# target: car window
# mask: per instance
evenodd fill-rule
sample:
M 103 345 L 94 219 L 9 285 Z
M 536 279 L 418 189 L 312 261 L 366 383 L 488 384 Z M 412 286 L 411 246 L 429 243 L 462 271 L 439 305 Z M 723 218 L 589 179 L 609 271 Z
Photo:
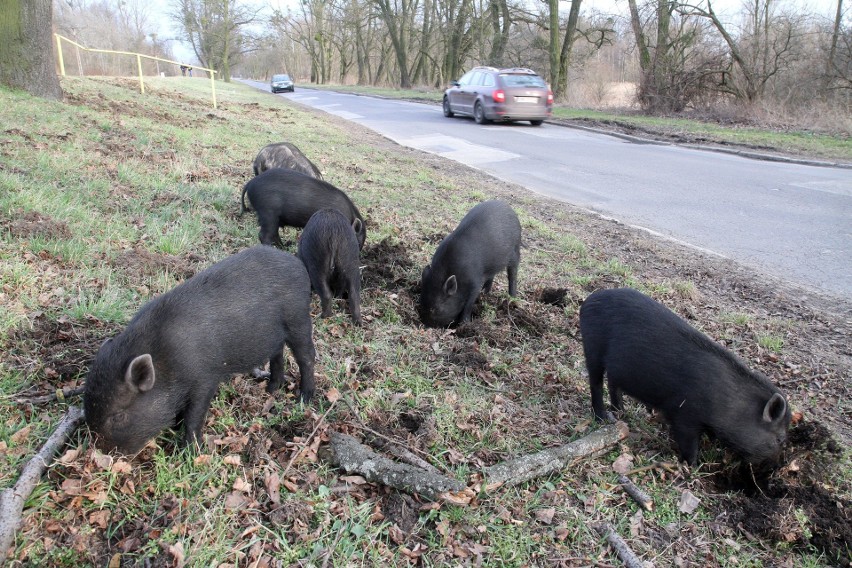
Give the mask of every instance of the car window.
M 486 87 L 494 87 L 495 85 L 495 80 L 493 74 L 489 73 L 485 73 L 484 76 L 483 80 L 482 85 Z
M 529 87 L 546 88 L 546 83 L 540 76 L 524 74 L 501 74 L 500 76 L 504 85 L 508 87 Z
M 482 77 L 482 72 L 478 71 L 475 71 L 472 78 L 471 79 L 469 85 L 474 86 L 479 85 Z
M 470 84 L 472 78 L 474 73 L 474 71 L 469 71 L 469 72 L 463 75 L 457 82 L 461 85 L 465 85 Z
M 290 78 L 286 75 L 274 75 L 272 78 L 273 81 L 282 81 L 287 80 Z

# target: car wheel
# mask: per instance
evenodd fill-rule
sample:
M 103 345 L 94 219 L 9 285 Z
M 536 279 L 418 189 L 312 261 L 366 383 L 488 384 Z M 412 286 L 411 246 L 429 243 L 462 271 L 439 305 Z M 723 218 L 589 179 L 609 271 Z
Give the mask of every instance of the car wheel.
M 474 107 L 474 119 L 477 124 L 484 124 L 488 122 L 488 119 L 485 117 L 484 110 L 481 103 L 477 101 Z
M 452 112 L 449 100 L 447 96 L 446 95 L 443 99 L 443 113 L 445 117 L 453 117 L 454 113 Z
M 530 120 L 530 124 L 533 126 L 538 126 L 542 125 L 543 121 L 544 120 Z

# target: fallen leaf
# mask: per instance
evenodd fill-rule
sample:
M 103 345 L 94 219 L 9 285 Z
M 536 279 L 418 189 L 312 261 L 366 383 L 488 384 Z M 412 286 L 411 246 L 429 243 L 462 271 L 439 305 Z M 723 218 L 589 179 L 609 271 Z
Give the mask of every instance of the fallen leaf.
M 250 493 L 252 485 L 242 477 L 238 477 L 234 482 L 232 488 L 237 491 L 245 493 Z
M 279 474 L 273 471 L 265 473 L 264 478 L 264 482 L 266 489 L 271 501 L 276 505 L 280 503 L 280 487 L 281 483 Z
M 224 457 L 223 462 L 227 465 L 241 466 L 241 456 L 236 454 L 231 454 Z
M 106 529 L 110 518 L 110 512 L 104 509 L 103 510 L 95 511 L 89 514 L 88 520 L 90 524 L 94 525 L 102 529 Z
M 233 491 L 226 496 L 224 505 L 226 509 L 241 509 L 249 502 L 249 498 L 243 493 L 238 491 Z
M 206 465 L 210 463 L 213 455 L 207 454 L 200 454 L 194 458 L 194 465 L 198 466 L 201 465 Z
M 78 457 L 80 453 L 80 449 L 69 449 L 59 458 L 56 460 L 60 463 L 66 465 L 75 461 Z
M 690 490 L 684 490 L 681 495 L 678 508 L 680 512 L 687 514 L 691 513 L 700 505 L 700 501 Z
M 15 444 L 19 444 L 25 440 L 29 435 L 32 429 L 32 425 L 30 424 L 20 429 L 10 436 L 10 440 Z
M 172 545 L 170 544 L 160 543 L 167 552 L 174 560 L 176 568 L 181 568 L 185 562 L 185 554 L 183 544 L 179 542 Z
M 556 511 L 555 512 L 555 508 L 547 508 L 543 509 L 539 509 L 534 512 L 534 517 L 540 522 L 547 524 L 551 524 Z
M 361 476 L 355 475 L 349 475 L 345 476 L 340 477 L 341 480 L 354 485 L 362 485 L 367 483 L 367 480 Z
M 333 403 L 340 399 L 341 395 L 338 389 L 333 387 L 328 389 L 325 396 L 329 401 Z
M 92 455 L 92 459 L 97 467 L 101 470 L 106 471 L 110 471 L 113 461 L 114 461 L 112 457 L 97 450 L 95 450 Z
M 112 465 L 111 470 L 114 473 L 130 474 L 132 470 L 132 467 L 130 463 L 124 460 L 118 460 Z
M 633 464 L 634 458 L 632 455 L 624 453 L 619 456 L 615 461 L 612 466 L 613 471 L 620 474 L 625 474 L 633 468 Z

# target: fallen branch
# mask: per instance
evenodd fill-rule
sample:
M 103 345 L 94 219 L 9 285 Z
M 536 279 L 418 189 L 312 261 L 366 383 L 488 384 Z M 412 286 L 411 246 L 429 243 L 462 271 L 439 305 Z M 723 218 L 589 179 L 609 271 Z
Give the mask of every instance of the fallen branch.
M 30 459 L 24 467 L 18 480 L 13 487 L 5 489 L 0 494 L 0 566 L 5 562 L 8 550 L 14 541 L 14 536 L 21 522 L 21 517 L 25 501 L 31 494 L 39 482 L 49 463 L 68 438 L 75 430 L 84 417 L 83 411 L 79 407 L 71 406 L 65 416 L 37 454 Z
M 615 531 L 609 523 L 601 523 L 592 525 L 598 533 L 605 537 L 610 546 L 614 549 L 617 555 L 627 568 L 645 568 L 642 562 L 629 547 L 626 543 Z
M 646 511 L 652 511 L 654 507 L 653 499 L 636 485 L 625 475 L 619 475 L 618 480 L 619 482 L 630 497 Z
M 49 394 L 38 396 L 28 397 L 24 395 L 18 396 L 14 399 L 17 403 L 27 403 L 36 405 L 51 402 L 55 400 L 63 401 L 71 397 L 82 395 L 85 390 L 85 386 L 80 386 L 63 389 L 59 389 Z
M 369 482 L 377 482 L 410 493 L 415 493 L 433 501 L 445 499 L 448 493 L 465 491 L 465 485 L 460 481 L 438 474 L 425 471 L 417 467 L 395 462 L 378 454 L 351 436 L 334 431 L 330 435 L 330 460 L 332 464 L 343 469 L 348 473 L 355 473 L 362 476 Z
M 584 437 L 559 447 L 547 449 L 537 453 L 510 460 L 485 468 L 483 472 L 486 482 L 485 489 L 489 491 L 504 485 L 516 485 L 531 479 L 560 471 L 576 460 L 595 455 L 625 439 L 628 434 L 628 427 L 623 421 L 615 424 L 606 425 Z

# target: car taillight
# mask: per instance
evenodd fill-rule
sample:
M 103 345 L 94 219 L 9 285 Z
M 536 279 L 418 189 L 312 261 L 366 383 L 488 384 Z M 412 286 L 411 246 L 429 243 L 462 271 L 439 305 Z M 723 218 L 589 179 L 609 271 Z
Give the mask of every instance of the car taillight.
M 498 103 L 504 103 L 505 101 L 505 92 L 502 90 L 495 90 L 492 95 L 494 101 Z
M 552 105 L 554 101 L 554 98 L 551 90 L 548 91 L 547 99 L 547 103 L 548 105 Z

